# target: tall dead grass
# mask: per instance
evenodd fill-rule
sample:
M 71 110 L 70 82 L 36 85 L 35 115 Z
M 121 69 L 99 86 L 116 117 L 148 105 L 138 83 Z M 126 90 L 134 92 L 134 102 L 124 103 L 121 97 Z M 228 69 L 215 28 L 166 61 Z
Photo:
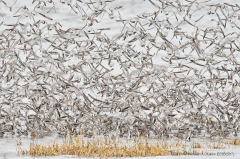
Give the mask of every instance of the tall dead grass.
M 77 137 L 70 137 L 70 139 L 65 141 L 61 144 L 55 142 L 52 144 L 40 144 L 33 142 L 30 145 L 29 151 L 23 151 L 22 149 L 18 149 L 18 155 L 44 156 L 72 155 L 75 155 L 81 157 L 135 157 L 158 156 L 164 156 L 184 154 L 201 153 L 195 150 L 191 151 L 192 150 L 186 150 L 183 143 L 179 141 L 173 141 L 167 142 L 163 140 L 154 143 L 150 143 L 147 138 L 136 139 L 127 143 L 123 143 L 118 140 L 113 140 L 110 138 L 100 139 L 94 138 L 85 140 L 82 135 Z
M 224 143 L 220 142 L 216 143 L 207 143 L 208 147 L 205 147 L 196 140 L 187 143 L 180 140 L 174 141 L 169 140 L 167 141 L 162 140 L 154 142 L 150 142 L 147 137 L 141 138 L 136 138 L 132 141 L 129 141 L 124 143 L 118 139 L 113 139 L 109 137 L 102 138 L 96 137 L 93 135 L 92 139 L 86 139 L 81 135 L 74 137 L 70 134 L 68 139 L 65 138 L 64 142 L 61 144 L 55 142 L 51 144 L 40 144 L 33 140 L 28 151 L 18 148 L 18 155 L 45 156 L 73 155 L 80 157 L 135 157 L 158 156 L 183 155 L 199 155 L 204 153 L 203 148 L 214 149 L 227 148 L 223 145 L 230 144 L 239 145 L 239 140 L 229 141 Z

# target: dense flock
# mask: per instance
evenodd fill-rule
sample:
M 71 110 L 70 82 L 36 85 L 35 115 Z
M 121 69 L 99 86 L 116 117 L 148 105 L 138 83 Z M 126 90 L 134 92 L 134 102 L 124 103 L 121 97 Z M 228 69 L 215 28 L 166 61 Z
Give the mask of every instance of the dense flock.
M 238 136 L 240 116 L 239 53 L 240 49 L 239 36 L 240 4 L 218 3 L 214 4 L 209 0 L 159 0 L 133 1 L 137 3 L 149 3 L 155 8 L 130 18 L 121 16 L 121 11 L 124 7 L 124 3 L 116 6 L 116 0 L 33 0 L 31 6 L 24 5 L 16 10 L 14 6 L 18 1 L 5 1 L 1 0 L 0 6 L 8 9 L 9 13 L 16 19 L 15 23 L 8 24 L 8 19 L 4 18 L 5 13 L 1 12 L 0 53 L 0 136 L 20 136 L 31 135 L 44 136 L 56 131 L 60 136 L 70 132 L 75 135 L 83 132 L 87 137 L 91 137 L 93 133 L 113 137 L 123 137 L 130 138 L 139 136 L 158 137 L 175 137 L 189 140 L 193 137 L 219 137 Z M 67 6 L 66 14 L 71 13 L 77 14 L 84 24 L 64 29 L 64 25 L 54 20 L 50 15 L 58 13 L 57 7 L 62 5 Z M 119 27 L 119 31 L 114 31 L 114 35 L 108 35 L 112 25 L 100 25 L 109 19 Z

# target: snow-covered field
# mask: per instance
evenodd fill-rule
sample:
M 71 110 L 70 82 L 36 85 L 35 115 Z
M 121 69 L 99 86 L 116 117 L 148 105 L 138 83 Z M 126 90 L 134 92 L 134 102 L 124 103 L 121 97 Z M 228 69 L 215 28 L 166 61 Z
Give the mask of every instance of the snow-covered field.
M 56 158 L 60 159 L 77 158 L 77 156 L 64 155 L 60 156 L 48 157 L 42 157 L 22 156 L 18 156 L 17 153 L 19 147 L 23 150 L 29 150 L 29 146 L 32 141 L 32 139 L 26 137 L 21 139 L 22 146 L 17 146 L 20 142 L 20 140 L 15 138 L 9 138 L 11 137 L 8 138 L 0 138 L 0 159 L 18 159 L 22 158 L 27 159 L 31 159 L 35 158 L 42 159 L 47 158 L 52 159 Z M 229 147 L 231 148 L 226 147 L 226 149 L 211 149 L 205 148 L 201 149 L 204 150 L 205 154 L 201 155 L 191 155 L 171 156 L 166 156 L 146 157 L 139 157 L 145 159 L 152 158 L 150 159 L 156 158 L 165 159 L 198 159 L 202 158 L 207 159 L 221 159 L 225 158 L 234 159 L 239 159 L 240 157 L 240 146 L 236 147 L 236 146 Z M 62 139 L 58 138 L 57 139 L 57 135 L 52 135 L 54 136 L 48 136 L 37 140 L 38 143 L 48 143 L 50 144 L 54 142 L 52 141 L 58 141 L 56 142 L 61 143 Z M 138 157 L 131 157 L 131 159 L 136 158 L 140 158 Z M 206 146 L 207 148 L 206 144 L 204 147 Z M 52 140 L 55 139 L 57 140 Z

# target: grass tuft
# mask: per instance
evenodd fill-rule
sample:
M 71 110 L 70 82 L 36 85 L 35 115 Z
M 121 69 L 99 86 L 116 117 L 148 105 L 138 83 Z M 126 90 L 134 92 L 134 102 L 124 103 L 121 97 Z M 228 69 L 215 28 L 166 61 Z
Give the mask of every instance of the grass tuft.
M 240 140 L 237 139 L 239 138 L 236 138 L 232 141 L 226 141 L 225 144 L 228 144 L 238 146 L 240 145 Z
M 167 150 L 166 147 L 166 143 L 164 142 L 159 143 L 155 144 L 149 144 L 147 140 L 143 143 L 137 140 L 134 141 L 134 144 L 126 145 L 121 144 L 111 139 L 106 138 L 105 140 L 101 140 L 99 139 L 95 140 L 93 139 L 85 141 L 82 137 L 78 137 L 74 138 L 75 141 L 71 140 L 60 145 L 58 143 L 54 143 L 49 145 L 41 144 L 37 144 L 31 143 L 30 146 L 30 150 L 26 153 L 32 156 L 47 156 L 70 155 L 75 155 L 81 157 L 129 157 L 152 156 L 160 156 L 171 155 L 172 150 Z
M 162 140 L 154 143 L 149 143 L 147 137 L 138 139 L 136 137 L 134 140 L 124 144 L 118 140 L 113 140 L 110 138 L 98 139 L 100 138 L 84 139 L 81 134 L 80 136 L 76 137 L 69 136 L 70 139 L 68 141 L 66 140 L 61 145 L 55 142 L 52 144 L 39 144 L 34 142 L 30 144 L 30 151 L 24 151 L 21 149 L 18 150 L 18 155 L 29 155 L 38 157 L 39 156 L 48 156 L 71 155 L 75 155 L 79 157 L 136 157 L 157 156 L 163 156 L 178 155 L 187 154 L 200 153 L 195 150 L 186 150 L 182 142 L 178 141 L 176 142 L 172 141 L 168 142 Z
M 191 145 L 192 148 L 203 148 L 203 146 L 197 141 L 193 140 L 192 144 Z
M 80 135 L 76 137 L 69 135 L 69 139 L 65 139 L 63 143 L 59 144 L 55 142 L 51 144 L 40 144 L 34 141 L 30 145 L 29 151 L 23 150 L 19 147 L 17 155 L 28 155 L 37 157 L 42 156 L 49 156 L 70 155 L 74 155 L 80 157 L 141 157 L 152 156 L 189 155 L 200 155 L 206 152 L 201 149 L 205 147 L 197 141 L 192 139 L 192 142 L 187 144 L 179 140 L 175 141 L 166 141 L 162 140 L 154 142 L 149 142 L 147 137 L 143 138 L 136 138 L 133 140 L 122 143 L 119 138 L 114 140 L 110 137 L 100 138 L 95 137 L 93 132 L 93 135 L 91 139 L 87 139 Z M 236 139 L 232 141 L 228 141 L 224 143 L 219 141 L 220 142 L 207 143 L 209 149 L 224 149 L 227 144 L 236 145 L 240 145 L 240 141 L 236 138 Z

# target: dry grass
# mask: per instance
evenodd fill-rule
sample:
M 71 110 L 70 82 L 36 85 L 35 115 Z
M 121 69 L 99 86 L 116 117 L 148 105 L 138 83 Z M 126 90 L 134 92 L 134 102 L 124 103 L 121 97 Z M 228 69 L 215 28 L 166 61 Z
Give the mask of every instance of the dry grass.
M 52 144 L 39 144 L 34 141 L 30 144 L 30 151 L 25 151 L 18 147 L 18 155 L 44 156 L 72 155 L 75 155 L 79 157 L 134 157 L 157 156 L 184 155 L 193 155 L 191 154 L 198 155 L 202 154 L 206 151 L 200 150 L 200 149 L 204 148 L 199 142 L 194 140 L 188 144 L 183 144 L 181 140 L 173 141 L 167 141 L 161 140 L 157 142 L 149 142 L 147 138 L 134 138 L 136 140 L 123 143 L 118 140 L 113 140 L 110 138 L 102 138 L 102 139 L 94 137 L 94 134 L 92 139 L 87 139 L 82 136 L 84 135 L 79 135 L 78 137 L 74 137 L 70 135 L 69 140 L 65 140 L 61 145 L 56 142 Z M 226 148 L 226 144 L 240 145 L 240 141 L 236 139 L 234 140 L 225 142 L 225 144 L 219 141 L 220 142 L 207 143 L 209 149 L 222 149 Z
M 211 140 L 206 140 L 205 143 L 209 149 L 226 149 L 226 145 L 227 146 L 223 141 L 223 139 L 212 137 L 214 138 L 209 139 Z M 215 141 L 219 140 L 218 141 L 218 142 Z
M 191 145 L 192 148 L 203 148 L 203 146 L 197 141 L 193 140 L 192 144 Z
M 200 154 L 200 152 L 196 150 L 186 150 L 183 143 L 178 140 L 177 142 L 172 141 L 166 142 L 162 140 L 154 143 L 149 143 L 148 138 L 142 139 L 136 139 L 126 144 L 121 143 L 120 140 L 116 141 L 109 138 L 101 139 L 94 138 L 86 140 L 81 135 L 74 138 L 70 137 L 69 141 L 66 141 L 61 144 L 55 142 L 52 144 L 38 144 L 34 142 L 30 144 L 30 151 L 24 151 L 19 148 L 18 151 L 18 155 L 44 156 L 72 155 L 75 155 L 81 157 L 133 157 L 156 156 L 162 156 L 190 154 Z
M 229 141 L 229 140 L 224 143 L 226 144 L 238 146 L 240 145 L 240 139 L 239 141 L 236 137 L 233 141 Z
M 210 147 L 208 148 L 213 149 L 225 149 L 226 147 L 223 143 L 219 142 L 218 143 L 214 142 L 208 146 Z
M 153 144 L 149 144 L 147 140 L 143 143 L 138 141 L 134 141 L 134 144 L 131 144 L 127 146 L 107 138 L 104 141 L 99 139 L 94 140 L 94 139 L 89 140 L 85 141 L 82 137 L 78 137 L 74 138 L 75 141 L 71 140 L 60 145 L 58 143 L 54 143 L 49 145 L 41 144 L 37 144 L 31 143 L 30 146 L 30 150 L 28 151 L 23 152 L 22 154 L 27 154 L 33 156 L 47 156 L 70 155 L 75 155 L 81 157 L 127 157 L 148 156 L 160 156 L 171 155 L 172 151 L 171 150 L 167 150 L 168 145 L 164 142 Z

